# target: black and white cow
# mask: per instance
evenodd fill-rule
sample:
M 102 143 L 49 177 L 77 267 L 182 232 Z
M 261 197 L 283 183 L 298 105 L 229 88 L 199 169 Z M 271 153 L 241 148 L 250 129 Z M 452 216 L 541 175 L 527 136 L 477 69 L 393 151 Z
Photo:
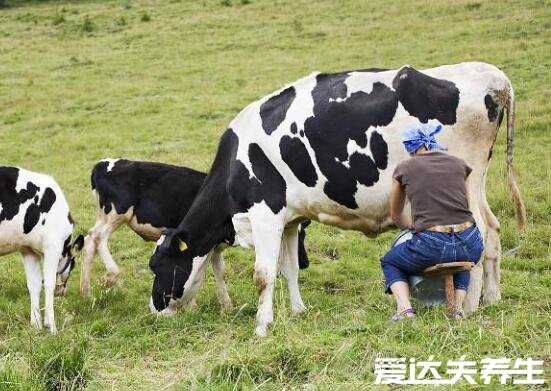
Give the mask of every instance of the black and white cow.
M 57 332 L 54 314 L 54 295 L 64 294 L 69 276 L 75 265 L 73 250 L 81 250 L 83 243 L 83 235 L 78 236 L 72 244 L 71 239 L 74 223 L 71 217 L 68 204 L 61 189 L 52 177 L 15 167 L 0 167 L 0 256 L 19 251 L 22 255 L 31 305 L 30 318 L 31 324 L 38 328 L 43 327 L 40 305 L 40 297 L 43 284 L 45 293 L 45 303 L 44 326 L 48 327 L 53 334 Z M 40 263 L 43 257 L 43 273 Z
M 181 295 L 181 285 L 193 271 L 195 262 L 221 243 L 235 243 L 255 247 L 254 281 L 260 293 L 255 333 L 264 336 L 273 320 L 272 297 L 278 265 L 288 284 L 292 312 L 299 313 L 305 308 L 299 293 L 296 262 L 297 223 L 309 219 L 374 236 L 393 225 L 389 213 L 389 197 L 393 171 L 397 164 L 408 157 L 400 141 L 401 131 L 420 122 L 437 121 L 446 126 L 438 141 L 449 148 L 449 153 L 463 158 L 473 169 L 468 194 L 471 208 L 478 226 L 485 236 L 484 275 L 484 303 L 494 303 L 500 299 L 499 274 L 499 224 L 486 201 L 485 180 L 490 156 L 505 109 L 507 109 L 507 162 L 508 180 L 516 207 L 517 221 L 520 226 L 524 225 L 525 211 L 512 171 L 514 100 L 512 85 L 505 74 L 493 65 L 473 62 L 445 66 L 419 71 L 409 66 L 394 70 L 362 70 L 331 74 L 315 73 L 297 81 L 249 105 L 237 115 L 221 138 L 211 171 L 189 211 L 176 229 L 170 230 L 151 258 L 150 265 L 156 276 L 152 292 L 156 310 L 161 312 L 166 306 L 165 294 L 176 301 Z M 469 312 L 478 307 L 482 286 L 482 265 L 474 269 L 465 310 Z M 179 251 L 180 241 L 185 243 L 187 250 Z
M 95 253 L 98 252 L 107 270 L 105 281 L 108 286 L 116 284 L 120 271 L 108 248 L 108 239 L 121 225 L 126 225 L 146 241 L 157 241 L 165 229 L 177 227 L 186 214 L 205 179 L 207 174 L 188 168 L 153 162 L 132 161 L 124 159 L 104 159 L 93 167 L 91 177 L 91 186 L 97 201 L 97 214 L 96 223 L 85 239 L 81 276 L 81 294 L 90 294 L 90 278 L 92 263 Z M 203 259 L 200 265 L 196 265 L 186 287 L 186 305 L 193 305 L 195 295 L 203 283 L 206 265 L 210 262 L 213 268 L 219 300 L 225 308 L 232 307 L 224 279 L 225 266 L 220 248 L 214 248 L 210 253 L 208 259 Z M 308 267 L 308 260 L 304 245 L 304 232 L 302 228 L 299 250 L 299 260 L 301 268 Z

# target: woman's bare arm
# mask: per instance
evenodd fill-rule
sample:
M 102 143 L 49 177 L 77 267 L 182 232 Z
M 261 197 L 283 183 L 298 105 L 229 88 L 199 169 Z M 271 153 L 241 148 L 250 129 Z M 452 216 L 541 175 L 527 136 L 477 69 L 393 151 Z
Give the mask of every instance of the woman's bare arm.
M 405 193 L 403 188 L 401 184 L 394 178 L 393 180 L 390 198 L 390 211 L 391 217 L 394 222 L 399 228 L 406 229 L 411 229 L 412 225 L 410 217 L 405 215 L 403 212 L 405 201 Z

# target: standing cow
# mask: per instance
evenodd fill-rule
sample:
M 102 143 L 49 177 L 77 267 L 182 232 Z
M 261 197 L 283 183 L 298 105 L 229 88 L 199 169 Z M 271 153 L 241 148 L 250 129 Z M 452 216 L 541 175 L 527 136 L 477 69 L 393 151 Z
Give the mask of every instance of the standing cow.
M 52 177 L 15 167 L 0 167 L 0 256 L 19 251 L 22 255 L 31 304 L 30 323 L 41 330 L 43 324 L 40 307 L 40 297 L 43 284 L 45 293 L 45 303 L 44 326 L 48 327 L 53 335 L 57 332 L 54 314 L 54 295 L 65 294 L 66 284 L 70 274 L 75 265 L 73 250 L 81 250 L 83 242 L 82 235 L 78 236 L 72 244 L 71 239 L 74 224 L 69 211 L 69 207 L 61 189 Z M 43 257 L 43 273 L 40 263 Z
M 330 74 L 316 73 L 295 82 L 249 105 L 237 115 L 221 138 L 214 162 L 206 180 L 189 211 L 176 229 L 169 231 L 152 256 L 150 266 L 156 276 L 152 292 L 156 310 L 163 310 L 167 304 L 154 296 L 164 295 L 178 301 L 181 289 L 175 289 L 193 270 L 195 262 L 221 243 L 232 242 L 255 247 L 254 281 L 260 293 L 255 333 L 263 337 L 273 320 L 272 298 L 278 263 L 287 280 L 293 313 L 299 313 L 305 309 L 299 292 L 296 263 L 297 224 L 306 219 L 375 235 L 391 227 L 393 223 L 389 215 L 389 198 L 393 171 L 397 164 L 408 158 L 400 141 L 401 131 L 420 122 L 437 121 L 445 126 L 439 141 L 449 147 L 449 153 L 461 157 L 472 167 L 468 196 L 473 215 L 485 239 L 485 259 L 472 272 L 471 286 L 465 304 L 467 313 L 478 307 L 484 278 L 484 303 L 494 303 L 500 299 L 499 272 L 500 249 L 498 221 L 490 209 L 485 195 L 485 180 L 492 149 L 505 109 L 507 113 L 507 172 L 519 226 L 524 225 L 525 211 L 512 171 L 514 106 L 513 88 L 506 75 L 496 67 L 485 63 L 470 62 L 417 71 L 409 65 L 396 70 L 364 70 Z M 188 249 L 182 252 L 178 251 L 181 240 Z
M 96 164 L 92 170 L 91 179 L 91 186 L 97 201 L 97 216 L 96 223 L 85 239 L 84 252 L 81 273 L 81 294 L 90 294 L 90 277 L 93 258 L 97 250 L 107 269 L 105 281 L 108 286 L 116 284 L 120 271 L 108 248 L 108 239 L 121 225 L 126 225 L 146 241 L 157 241 L 165 229 L 176 227 L 186 214 L 205 179 L 207 174 L 185 167 L 180 167 L 161 163 L 134 161 L 123 159 L 104 159 Z M 209 259 L 202 259 L 200 263 L 196 263 L 193 273 L 186 288 L 186 304 L 192 304 L 196 293 L 202 284 L 206 265 L 210 262 L 213 268 L 217 289 L 218 298 L 225 308 L 230 307 L 231 303 L 224 279 L 225 267 L 220 248 L 215 248 L 210 253 Z M 302 229 L 299 250 L 299 260 L 302 269 L 308 266 L 308 260 L 304 245 L 304 230 Z

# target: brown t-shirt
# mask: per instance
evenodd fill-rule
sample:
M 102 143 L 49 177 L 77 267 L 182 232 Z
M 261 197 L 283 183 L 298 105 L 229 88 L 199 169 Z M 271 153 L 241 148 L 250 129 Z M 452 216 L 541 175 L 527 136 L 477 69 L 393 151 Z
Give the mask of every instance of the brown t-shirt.
M 432 152 L 426 154 L 416 155 L 409 159 L 400 163 L 394 171 L 393 177 L 401 183 L 411 204 L 412 217 L 414 231 L 418 232 L 435 225 L 441 225 L 458 224 L 467 221 L 475 222 L 468 207 L 466 192 L 465 180 L 472 170 L 462 159 L 440 152 Z

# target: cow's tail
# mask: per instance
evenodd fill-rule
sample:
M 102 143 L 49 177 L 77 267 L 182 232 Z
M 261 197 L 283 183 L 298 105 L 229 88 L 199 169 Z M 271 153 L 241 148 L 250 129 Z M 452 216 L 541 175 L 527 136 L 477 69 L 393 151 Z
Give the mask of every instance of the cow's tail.
M 526 222 L 526 210 L 517 184 L 513 172 L 513 157 L 514 135 L 515 105 L 514 91 L 511 85 L 510 87 L 510 91 L 506 109 L 507 109 L 507 144 L 506 155 L 507 175 L 508 183 L 513 201 L 515 205 L 515 214 L 518 228 L 522 229 Z

